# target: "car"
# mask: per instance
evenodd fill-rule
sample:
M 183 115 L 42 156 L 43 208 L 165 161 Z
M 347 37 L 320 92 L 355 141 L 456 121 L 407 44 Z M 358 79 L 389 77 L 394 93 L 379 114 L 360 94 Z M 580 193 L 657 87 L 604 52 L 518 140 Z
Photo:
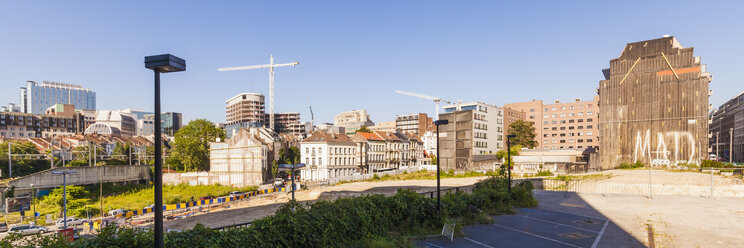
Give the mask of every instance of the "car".
M 274 181 L 274 187 L 279 188 L 279 187 L 283 187 L 284 185 L 284 180 L 281 178 L 276 178 Z
M 212 196 L 204 196 L 199 199 L 200 200 L 208 200 L 213 199 L 216 197 Z
M 238 191 L 232 191 L 234 192 L 230 192 L 229 195 L 233 197 L 240 196 L 240 195 L 244 195 L 246 193 Z
M 67 223 L 66 223 L 68 227 L 70 226 L 74 226 L 81 225 L 85 222 L 89 220 L 85 219 L 81 219 L 74 217 L 68 217 L 67 219 Z M 64 221 L 61 219 L 54 224 L 59 228 L 64 226 Z
M 124 215 L 127 213 L 127 210 L 123 209 L 115 209 L 117 210 L 112 210 L 108 212 L 108 214 L 109 216 Z
M 152 209 L 155 205 L 156 204 L 151 204 L 147 206 L 143 209 Z
M 4 232 L 8 231 L 8 227 L 7 223 L 3 223 L 5 222 L 1 223 L 0 224 L 0 232 Z
M 41 226 L 37 226 L 33 224 L 25 224 L 23 225 L 18 225 L 10 227 L 8 231 L 9 234 L 13 233 L 17 233 L 22 235 L 41 234 L 46 232 L 49 230 L 45 227 Z

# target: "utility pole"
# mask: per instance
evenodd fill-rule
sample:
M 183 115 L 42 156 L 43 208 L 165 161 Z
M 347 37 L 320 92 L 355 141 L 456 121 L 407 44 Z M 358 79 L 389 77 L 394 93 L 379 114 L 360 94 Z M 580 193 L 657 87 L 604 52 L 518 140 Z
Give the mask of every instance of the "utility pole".
M 274 64 L 274 60 L 273 55 L 270 55 L 270 63 L 268 64 L 259 65 L 243 66 L 233 67 L 219 68 L 218 71 L 234 71 L 245 70 L 264 69 L 268 68 L 270 76 L 270 92 L 269 96 L 270 100 L 270 114 L 269 118 L 270 124 L 270 129 L 274 131 L 274 68 L 277 67 L 295 66 L 299 64 L 299 62 L 295 62 L 280 64 Z
M 131 145 L 127 146 L 129 147 L 129 165 L 132 165 L 131 150 Z
M 730 139 L 729 156 L 729 161 L 730 165 L 732 162 L 734 148 L 733 150 L 733 128 L 730 128 L 729 131 L 730 135 Z
M 51 174 L 58 175 L 62 175 L 63 177 L 63 221 L 64 229 L 67 229 L 67 213 L 66 202 L 67 204 L 66 197 L 66 176 L 69 175 L 73 174 L 77 174 L 77 171 L 55 171 Z

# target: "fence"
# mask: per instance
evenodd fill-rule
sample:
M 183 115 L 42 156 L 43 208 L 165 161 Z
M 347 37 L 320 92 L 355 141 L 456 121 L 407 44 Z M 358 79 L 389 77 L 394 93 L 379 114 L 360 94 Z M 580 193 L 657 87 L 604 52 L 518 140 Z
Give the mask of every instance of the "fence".
M 474 185 L 468 185 L 466 186 L 455 187 L 445 188 L 441 188 L 441 194 L 443 195 L 450 192 L 458 192 L 462 191 L 466 193 L 472 193 L 472 192 Z M 436 197 L 437 190 L 432 190 L 434 191 L 419 192 L 420 195 L 427 196 L 432 199 Z
M 682 178 L 683 174 L 670 174 L 679 172 L 674 172 L 651 170 L 634 170 L 638 172 L 648 172 L 647 177 L 643 178 L 634 178 L 634 180 L 615 180 L 614 178 L 594 179 L 558 179 L 536 178 L 531 180 L 535 186 L 535 190 L 571 192 L 583 194 L 611 194 L 634 195 L 641 195 L 649 197 L 658 196 L 685 196 L 708 197 L 744 197 L 744 184 L 741 180 L 733 177 L 729 178 L 721 178 L 716 175 L 724 175 L 728 176 L 737 175 L 741 175 L 743 169 L 721 168 L 706 168 L 699 172 L 694 172 L 697 180 L 694 182 L 686 181 Z M 706 176 L 710 174 L 710 181 L 703 184 L 701 184 L 699 176 Z M 671 183 L 668 177 L 677 175 L 681 177 Z M 664 173 L 667 178 L 663 180 L 660 175 L 654 176 L 659 173 Z

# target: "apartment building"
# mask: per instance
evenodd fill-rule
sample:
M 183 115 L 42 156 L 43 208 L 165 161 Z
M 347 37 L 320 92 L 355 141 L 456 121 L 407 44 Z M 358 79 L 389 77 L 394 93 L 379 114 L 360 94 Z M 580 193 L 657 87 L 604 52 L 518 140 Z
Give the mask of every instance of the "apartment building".
M 367 128 L 372 131 L 391 132 L 395 132 L 397 128 L 396 127 L 396 121 L 391 121 L 387 122 L 378 122 L 377 125 L 371 126 Z
M 525 120 L 535 124 L 536 132 L 536 140 L 538 144 L 537 148 L 542 149 L 573 149 L 582 150 L 588 148 L 593 148 L 597 149 L 599 147 L 598 116 L 599 118 L 598 96 L 594 96 L 591 101 L 582 101 L 579 97 L 572 101 L 564 102 L 557 100 L 550 104 L 546 104 L 541 100 L 534 100 L 525 102 L 505 104 L 504 107 L 525 112 Z
M 11 138 L 30 138 L 53 137 L 70 135 L 74 135 L 78 133 L 77 121 L 74 117 L 50 115 L 42 115 L 30 114 L 19 112 L 0 112 L 0 137 Z
M 502 108 L 504 112 L 504 134 L 508 134 L 509 133 L 510 125 L 514 122 L 518 120 L 526 120 L 526 114 L 524 111 L 512 109 L 507 107 L 503 107 L 505 108 Z M 506 141 L 506 139 L 504 139 L 502 144 L 502 148 L 507 146 Z
M 241 93 L 231 98 L 226 101 L 226 127 L 225 125 L 226 136 L 229 138 L 241 128 L 262 127 L 267 121 L 267 116 L 265 113 L 264 95 L 255 93 Z
M 423 134 L 427 130 L 433 126 L 432 118 L 427 116 L 427 114 L 423 113 L 416 114 L 412 114 L 396 116 L 396 120 L 395 123 L 396 129 L 402 132 L 408 132 L 417 135 Z
M 300 122 L 300 113 L 294 112 L 285 112 L 283 113 L 275 113 L 274 118 L 275 128 L 277 133 L 287 133 L 301 138 L 305 138 L 306 134 L 305 124 Z M 267 114 L 266 119 L 270 118 Z
M 503 149 L 504 133 L 504 110 L 496 106 L 480 102 L 472 102 L 453 105 L 444 106 L 444 114 L 460 111 L 473 110 L 467 113 L 473 114 L 472 119 L 468 122 L 471 127 L 458 127 L 459 130 L 471 130 L 467 134 L 472 142 L 472 154 L 491 154 Z M 440 113 L 440 120 L 442 118 Z
M 384 168 L 385 162 L 385 153 L 386 141 L 375 132 L 372 133 L 358 132 L 351 136 L 352 140 L 358 145 L 359 166 L 367 173 L 380 171 Z
M 316 181 L 322 181 L 331 178 L 335 178 L 349 176 L 360 171 L 357 165 L 357 145 L 349 136 L 342 134 L 329 133 L 320 131 L 314 133 L 300 143 L 301 159 L 306 165 L 301 171 L 301 177 L 303 180 Z

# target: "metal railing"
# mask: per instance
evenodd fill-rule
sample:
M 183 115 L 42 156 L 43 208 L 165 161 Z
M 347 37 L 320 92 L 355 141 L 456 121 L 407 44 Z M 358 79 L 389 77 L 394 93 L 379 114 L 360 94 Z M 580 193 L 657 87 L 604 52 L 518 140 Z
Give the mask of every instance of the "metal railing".
M 445 188 L 441 188 L 441 194 L 443 195 L 447 193 L 454 192 L 459 192 L 461 191 L 467 193 L 472 193 L 472 192 L 474 185 L 469 185 L 465 186 L 453 187 Z M 432 191 L 420 192 L 418 192 L 420 195 L 427 196 L 432 199 L 436 197 L 437 190 L 433 190 Z

